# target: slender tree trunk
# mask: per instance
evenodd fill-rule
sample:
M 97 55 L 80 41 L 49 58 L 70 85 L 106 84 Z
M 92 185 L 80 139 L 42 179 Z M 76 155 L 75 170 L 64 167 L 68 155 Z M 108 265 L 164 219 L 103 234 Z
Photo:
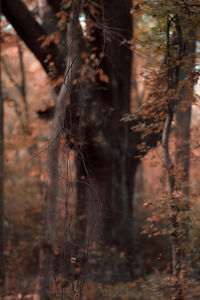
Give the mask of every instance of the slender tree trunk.
M 180 188 L 187 199 L 189 192 L 189 176 L 190 154 L 190 135 L 191 113 L 191 108 L 193 100 L 193 86 L 195 83 L 195 74 L 194 70 L 195 62 L 196 36 L 196 34 L 192 20 L 188 17 L 186 18 L 182 17 L 179 21 L 180 34 L 183 35 L 184 30 L 183 28 L 184 24 L 188 31 L 186 41 L 180 40 L 181 45 L 179 46 L 180 50 L 179 49 L 180 55 L 186 54 L 188 60 L 182 68 L 180 68 L 178 78 L 179 82 L 182 83 L 187 79 L 189 84 L 185 85 L 185 88 L 180 91 L 179 98 L 180 105 L 178 107 L 176 114 L 176 161 L 177 171 L 179 175 Z
M 172 254 L 173 276 L 173 286 L 175 290 L 174 300 L 182 300 L 184 299 L 182 283 L 181 279 L 182 263 L 181 259 L 182 259 L 181 239 L 180 234 L 180 225 L 178 220 L 179 208 L 179 199 L 176 193 L 176 182 L 174 174 L 174 168 L 169 152 L 169 137 L 171 126 L 173 119 L 173 112 L 170 112 L 165 121 L 165 124 L 163 132 L 162 141 L 164 164 L 168 174 L 169 188 L 169 196 L 170 212 L 171 216 L 170 217 L 170 221 L 172 229 L 171 239 L 172 247 Z
M 189 177 L 190 155 L 190 135 L 191 113 L 191 103 L 183 103 L 178 110 L 176 114 L 176 162 L 178 170 L 177 171 L 180 177 L 180 181 L 181 189 L 182 190 L 185 197 L 187 198 L 189 194 Z M 191 95 L 188 94 L 189 100 L 188 102 L 192 101 L 191 100 Z
M 3 97 L 2 90 L 0 87 L 0 286 L 4 286 L 5 278 L 5 262 L 4 249 L 5 244 L 4 225 L 4 131 L 4 118 Z M 1 84 L 1 78 L 0 80 L 0 86 Z
M 25 116 L 25 125 L 26 127 L 28 126 L 29 118 L 28 104 L 27 100 L 26 87 L 26 74 L 24 64 L 24 55 L 22 46 L 20 41 L 18 39 L 18 52 L 20 65 L 21 75 L 21 79 L 20 90 L 22 98 L 23 104 L 24 102 Z M 25 128 L 27 129 L 29 128 Z
M 4 249 L 4 136 L 3 129 L 4 124 L 3 119 L 4 121 L 3 101 L 3 95 L 1 89 L 0 91 L 0 217 L 0 266 L 0 284 L 3 285 L 4 283 L 5 275 L 4 266 L 5 268 Z
M 177 40 L 177 58 L 171 55 L 169 31 L 170 31 L 170 24 L 168 18 L 167 27 L 167 94 L 169 98 L 168 101 L 168 114 L 165 123 L 162 137 L 162 141 L 164 164 L 168 174 L 169 190 L 169 200 L 170 216 L 169 218 L 172 230 L 171 236 L 172 252 L 173 278 L 174 295 L 173 300 L 184 300 L 184 282 L 186 274 L 185 271 L 185 250 L 188 239 L 188 227 L 186 221 L 188 214 L 189 204 L 186 198 L 188 194 L 189 147 L 191 108 L 191 102 L 193 87 L 192 77 L 195 59 L 195 42 L 196 40 L 192 22 L 190 16 L 176 16 L 176 23 L 175 21 Z M 185 106 L 186 110 L 184 113 L 180 110 L 177 114 L 177 125 L 180 126 L 180 117 L 184 117 L 185 124 L 184 125 L 185 132 L 182 131 L 183 128 L 177 127 L 178 144 L 176 160 L 176 176 L 174 168 L 169 152 L 169 136 L 174 114 L 174 106 L 170 105 L 170 99 L 172 96 L 180 102 L 178 109 L 181 105 Z M 179 58 L 179 65 L 173 67 L 172 60 Z M 186 26 L 188 30 L 188 36 L 183 34 Z M 184 57 L 188 57 L 188 61 L 186 65 L 184 62 Z
M 4 224 L 4 135 L 3 131 L 4 125 L 4 120 L 3 101 L 3 95 L 1 89 L 0 91 L 0 286 L 4 286 L 5 280 L 5 257 L 4 253 L 5 247 L 5 243 Z
M 0 288 L 5 286 L 5 257 L 4 252 L 5 248 L 5 244 L 4 223 L 4 105 L 2 87 L 2 65 L 0 61 Z M 0 59 L 2 55 L 1 43 L 0 46 Z M 0 0 L 0 12 L 2 11 L 1 2 Z M 1 39 L 1 30 L 0 28 L 0 41 Z
M 190 66 L 184 70 L 180 70 L 179 75 L 179 81 L 183 80 L 186 76 L 190 77 L 190 85 L 186 87 L 183 93 L 180 93 L 180 99 L 181 101 L 176 113 L 176 165 L 177 183 L 178 187 L 181 192 L 181 205 L 180 212 L 183 216 L 181 220 L 179 225 L 182 231 L 182 243 L 180 251 L 181 261 L 180 260 L 181 268 L 182 280 L 184 286 L 188 273 L 189 267 L 190 267 L 189 263 L 190 247 L 189 224 L 191 223 L 190 214 L 189 183 L 190 161 L 190 131 L 191 119 L 193 96 L 193 87 L 194 79 L 195 51 L 195 47 L 196 35 L 192 27 L 190 30 L 190 36 L 191 40 L 187 45 L 190 51 L 188 54 L 190 61 Z

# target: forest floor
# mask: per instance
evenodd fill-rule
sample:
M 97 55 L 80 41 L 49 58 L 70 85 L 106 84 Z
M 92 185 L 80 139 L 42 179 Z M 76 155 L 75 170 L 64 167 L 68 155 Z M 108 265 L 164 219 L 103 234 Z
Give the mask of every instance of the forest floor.
M 77 299 L 88 300 L 102 300 L 100 299 L 109 300 L 164 300 L 173 299 L 172 290 L 170 276 L 168 275 L 163 276 L 163 274 L 151 274 L 146 279 L 140 278 L 136 281 L 124 283 L 125 282 L 120 282 L 114 285 L 103 285 L 102 283 L 88 282 L 84 285 L 82 296 L 82 298 L 76 297 L 71 286 L 69 286 L 63 290 L 58 291 L 58 287 L 52 286 L 53 291 L 52 300 L 60 299 L 71 300 Z M 192 300 L 200 300 L 200 283 L 194 280 L 191 280 L 187 287 L 185 286 L 185 299 Z M 11 293 L 5 294 L 5 296 L 0 298 L 0 300 L 34 300 L 34 293 Z

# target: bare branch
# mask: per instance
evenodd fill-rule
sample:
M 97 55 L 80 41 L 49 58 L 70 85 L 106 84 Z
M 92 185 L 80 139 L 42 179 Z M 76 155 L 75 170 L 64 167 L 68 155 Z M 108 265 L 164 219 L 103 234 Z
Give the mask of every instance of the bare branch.
M 48 75 L 52 75 L 52 67 L 49 66 L 53 63 L 57 72 L 52 76 L 55 78 L 63 74 L 65 67 L 64 61 L 64 57 L 60 54 L 56 45 L 52 42 L 47 46 L 41 47 L 43 40 L 40 38 L 46 36 L 44 29 L 39 25 L 31 13 L 27 8 L 24 3 L 20 0 L 14 0 L 16 1 L 8 0 L 2 0 L 2 11 L 3 13 L 19 35 L 20 37 L 26 44 L 34 54 L 41 64 Z M 51 58 L 47 59 L 47 55 L 49 58 L 51 55 Z

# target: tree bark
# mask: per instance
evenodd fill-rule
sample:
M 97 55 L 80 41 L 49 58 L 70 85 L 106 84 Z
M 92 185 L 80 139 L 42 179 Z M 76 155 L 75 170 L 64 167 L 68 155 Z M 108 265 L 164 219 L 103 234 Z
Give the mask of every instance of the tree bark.
M 194 69 L 195 63 L 196 36 L 195 27 L 191 17 L 187 16 L 185 17 L 183 16 L 179 18 L 179 26 L 182 36 L 184 31 L 183 25 L 188 31 L 186 38 L 186 41 L 182 40 L 182 45 L 179 50 L 181 54 L 187 55 L 187 60 L 185 64 L 184 68 L 179 70 L 179 77 L 178 79 L 180 83 L 185 81 L 187 77 L 191 84 L 185 86 L 184 90 L 180 91 L 179 100 L 180 104 L 178 107 L 176 115 L 176 163 L 178 171 L 180 178 L 180 187 L 185 197 L 188 197 L 189 191 L 189 175 L 190 153 L 190 134 L 191 112 L 191 107 L 193 100 L 193 86 L 195 83 L 195 73 Z
M 5 249 L 5 242 L 4 221 L 4 104 L 2 88 L 2 65 L 0 62 L 0 288 L 4 287 L 5 283 L 5 257 L 4 253 Z M 0 0 L 0 12 L 2 11 L 1 2 Z M 1 51 L 1 44 L 0 46 L 0 58 L 2 54 Z M 0 28 L 0 40 L 2 34 Z
M 63 83 L 57 100 L 53 121 L 51 137 L 48 153 L 48 184 L 46 204 L 45 221 L 45 235 L 43 244 L 40 252 L 39 273 L 35 296 L 35 300 L 47 300 L 51 299 L 51 286 L 50 286 L 53 267 L 53 249 L 55 240 L 56 220 L 56 204 L 58 191 L 59 177 L 59 155 L 60 139 L 62 132 L 65 128 L 66 102 L 69 101 L 71 95 L 72 83 L 76 69 L 77 60 L 76 53 L 76 44 L 75 40 L 77 31 L 73 29 L 77 27 L 77 14 L 74 13 L 74 6 L 72 6 L 70 17 L 68 24 L 68 42 L 67 65 Z
M 50 299 L 50 284 L 52 273 L 53 261 L 52 263 L 53 255 L 53 250 L 55 238 L 56 220 L 56 203 L 58 190 L 59 174 L 59 151 L 60 139 L 62 131 L 62 128 L 64 128 L 65 108 L 66 99 L 69 97 L 70 92 L 70 88 L 66 88 L 65 84 L 63 84 L 57 100 L 55 115 L 53 121 L 52 132 L 50 144 L 48 151 L 48 170 L 49 175 L 48 182 L 48 187 L 46 203 L 45 222 L 45 235 L 43 244 L 41 248 L 40 256 L 39 269 L 39 275 L 37 281 L 37 285 L 35 299 L 39 299 L 44 300 Z

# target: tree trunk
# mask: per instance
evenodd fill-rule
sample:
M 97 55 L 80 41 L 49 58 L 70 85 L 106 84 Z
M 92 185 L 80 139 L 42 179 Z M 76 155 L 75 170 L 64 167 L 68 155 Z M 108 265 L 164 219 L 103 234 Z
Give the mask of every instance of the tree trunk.
M 180 188 L 187 199 L 189 191 L 189 175 L 190 153 L 190 134 L 191 112 L 191 107 L 193 100 L 193 86 L 195 83 L 195 74 L 194 70 L 195 62 L 196 36 L 195 27 L 191 18 L 192 17 L 186 16 L 188 17 L 181 17 L 179 20 L 179 27 L 181 32 L 185 32 L 183 26 L 187 27 L 188 32 L 185 40 L 180 40 L 181 45 L 179 46 L 180 50 L 179 49 L 180 55 L 187 55 L 187 60 L 184 67 L 180 68 L 178 75 L 178 79 L 181 85 L 187 78 L 189 84 L 185 85 L 185 88 L 180 91 L 179 96 L 179 100 L 180 104 L 177 109 L 176 118 L 176 159 L 177 171 L 179 176 L 179 180 Z
M 2 64 L 0 64 L 0 287 L 4 287 L 5 281 L 5 258 L 4 254 L 5 246 L 4 222 L 4 105 L 2 87 Z M 1 44 L 0 47 L 0 56 L 2 55 L 1 50 Z M 1 10 L 1 3 L 0 5 L 0 12 Z M 0 33 L 0 39 L 1 37 L 1 31 Z
M 48 179 L 47 186 L 48 184 L 45 217 L 45 235 L 42 247 L 40 252 L 39 271 L 39 275 L 37 279 L 37 283 L 35 296 L 34 300 L 47 300 L 51 299 L 51 279 L 53 268 L 53 249 L 55 240 L 56 222 L 56 206 L 58 190 L 59 176 L 59 158 L 60 138 L 65 126 L 66 103 L 70 98 L 73 78 L 76 67 L 76 53 L 74 45 L 73 47 L 75 37 L 73 33 L 78 34 L 74 29 L 77 24 L 77 16 L 72 9 L 70 16 L 70 19 L 68 25 L 68 43 L 67 64 L 65 77 L 56 103 L 56 107 L 53 121 L 51 137 L 48 153 Z
M 186 96 L 189 98 L 187 99 L 189 103 L 185 103 L 183 102 L 176 114 L 176 157 L 177 173 L 179 174 L 179 178 L 181 187 L 181 189 L 185 197 L 188 197 L 189 193 L 189 176 L 190 154 L 190 135 L 191 113 L 191 97 L 190 93 Z
M 189 268 L 191 267 L 189 264 L 190 240 L 189 231 L 189 224 L 191 223 L 190 214 L 189 183 L 190 161 L 190 131 L 191 119 L 193 96 L 193 84 L 195 84 L 194 78 L 195 74 L 194 70 L 195 62 L 195 49 L 196 35 L 194 29 L 189 22 L 189 33 L 190 43 L 189 40 L 187 44 L 188 51 L 187 56 L 190 61 L 189 66 L 184 69 L 179 71 L 179 80 L 182 81 L 187 77 L 189 77 L 190 85 L 186 87 L 184 91 L 180 95 L 180 104 L 178 107 L 176 114 L 176 173 L 177 183 L 178 187 L 181 192 L 181 207 L 178 212 L 183 215 L 179 225 L 182 231 L 182 238 L 181 242 L 182 244 L 179 251 L 180 261 L 181 270 L 180 270 L 183 281 L 187 278 Z M 175 299 L 183 299 L 178 297 Z M 184 286 L 184 281 L 182 283 Z
M 179 103 L 177 117 L 177 129 L 176 133 L 178 138 L 177 143 L 178 144 L 176 156 L 176 171 L 175 169 L 169 153 L 169 136 L 174 114 L 174 107 L 169 104 L 169 111 L 165 123 L 163 132 L 162 141 L 164 164 L 168 174 L 169 188 L 169 202 L 170 214 L 169 218 L 172 231 L 171 235 L 172 253 L 173 279 L 174 294 L 173 299 L 176 300 L 181 300 L 185 299 L 184 293 L 185 268 L 186 261 L 185 254 L 188 238 L 188 212 L 189 206 L 187 197 L 188 195 L 188 182 L 189 160 L 189 143 L 190 131 L 191 109 L 193 86 L 192 76 L 195 62 L 195 46 L 196 38 L 191 17 L 189 15 L 183 16 L 177 16 L 176 14 L 175 21 L 177 48 L 176 58 L 170 47 L 169 33 L 170 29 L 168 21 L 167 44 L 167 87 L 168 103 L 170 103 L 170 97 L 174 97 Z M 176 65 L 170 63 L 178 57 L 179 63 Z M 182 121 L 185 122 L 184 128 L 180 128 Z M 180 109 L 182 104 L 186 110 L 184 112 Z M 188 59 L 187 63 L 183 60 L 186 56 Z M 187 34 L 184 35 L 185 28 L 187 28 Z M 181 122 L 180 117 L 184 118 Z M 185 128 L 186 132 L 182 132 Z
M 132 57 L 131 51 L 127 45 L 120 45 L 121 41 L 132 39 L 132 17 L 130 13 L 132 1 L 128 0 L 124 1 L 115 0 L 114 2 L 104 1 L 104 8 L 101 10 L 106 13 L 100 17 L 103 26 L 95 31 L 94 40 L 89 47 L 97 47 L 96 58 L 100 53 L 105 52 L 105 56 L 100 60 L 99 67 L 108 78 L 108 80 L 102 80 L 96 74 L 96 82 L 86 86 L 82 94 L 81 100 L 84 110 L 82 118 L 85 124 L 85 139 L 86 147 L 85 152 L 81 153 L 78 157 L 77 167 L 78 171 L 77 200 L 77 211 L 78 217 L 82 216 L 80 223 L 80 228 L 83 235 L 86 230 L 86 226 L 89 224 L 91 234 L 96 238 L 94 232 L 97 227 L 96 236 L 99 232 L 99 228 L 102 227 L 103 239 L 106 245 L 112 247 L 116 247 L 118 251 L 124 251 L 128 257 L 133 256 L 133 229 L 132 216 L 133 212 L 132 201 L 134 178 L 138 162 L 129 149 L 134 146 L 130 144 L 130 131 L 127 123 L 119 122 L 124 113 L 128 113 L 130 108 L 130 88 Z M 96 216 L 89 220 L 85 220 L 86 209 L 89 205 L 92 210 L 92 203 L 96 203 Z M 86 178 L 87 184 L 81 182 L 81 178 Z M 89 186 L 92 181 L 95 187 Z M 84 164 L 82 160 L 84 155 Z

